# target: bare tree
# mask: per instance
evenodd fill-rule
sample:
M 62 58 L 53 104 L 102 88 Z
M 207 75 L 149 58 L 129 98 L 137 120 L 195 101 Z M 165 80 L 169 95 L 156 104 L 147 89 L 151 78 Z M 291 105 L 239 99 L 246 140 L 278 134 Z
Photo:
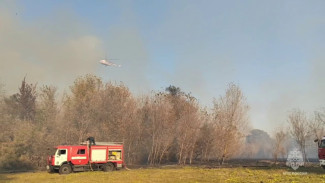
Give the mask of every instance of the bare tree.
M 247 114 L 249 108 L 246 102 L 246 100 L 242 92 L 238 86 L 234 84 L 230 84 L 226 92 L 225 96 L 220 97 L 218 101 L 214 100 L 214 113 L 213 122 L 215 126 L 216 132 L 216 154 L 219 158 L 222 165 L 226 159 L 238 153 L 238 149 L 243 141 L 248 123 L 248 119 Z
M 272 154 L 273 156 L 274 162 L 276 165 L 279 155 L 282 155 L 283 158 L 286 151 L 285 147 L 287 135 L 286 134 L 283 130 L 284 129 L 278 129 L 274 134 L 273 150 Z
M 200 128 L 203 120 L 199 105 L 196 99 L 191 95 L 184 92 L 178 87 L 172 86 L 166 87 L 166 93 L 164 95 L 172 106 L 172 109 L 169 115 L 173 116 L 174 121 L 171 125 L 175 126 L 173 134 L 174 134 L 174 140 L 172 149 L 169 154 L 177 159 L 179 164 L 187 164 L 187 160 L 191 165 L 194 155 L 194 152 L 196 147 L 196 143 L 198 139 L 199 135 Z
M 325 135 L 325 131 L 324 127 L 325 123 L 325 113 L 321 111 L 315 111 L 313 120 L 310 121 L 309 126 L 310 131 L 312 138 L 319 140 Z
M 148 116 L 148 119 L 150 123 L 149 130 L 149 134 L 151 141 L 151 148 L 148 157 L 148 162 L 151 164 L 160 164 L 165 156 L 166 156 L 170 148 L 175 137 L 175 133 L 173 133 L 173 129 L 175 129 L 174 116 L 170 114 L 172 110 L 172 106 L 167 99 L 163 94 L 158 93 L 150 102 L 148 107 L 150 108 Z
M 178 163 L 181 164 L 186 164 L 186 161 L 189 160 L 190 164 L 192 163 L 193 155 L 196 142 L 198 139 L 199 132 L 201 124 L 200 113 L 199 107 L 197 103 L 195 98 L 188 96 L 184 98 L 178 102 L 178 105 L 181 105 L 181 113 L 180 117 L 177 122 L 177 133 L 176 137 L 178 146 L 177 150 L 178 158 Z
M 290 133 L 295 140 L 299 147 L 303 155 L 303 159 L 305 163 L 307 159 L 306 152 L 306 143 L 309 137 L 309 123 L 307 118 L 306 113 L 298 109 L 295 109 L 289 114 L 288 118 L 289 126 L 290 124 L 289 129 Z

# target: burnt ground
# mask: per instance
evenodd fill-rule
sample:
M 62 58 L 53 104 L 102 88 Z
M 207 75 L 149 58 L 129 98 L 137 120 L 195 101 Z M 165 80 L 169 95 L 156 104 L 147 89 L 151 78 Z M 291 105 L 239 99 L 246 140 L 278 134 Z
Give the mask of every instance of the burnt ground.
M 290 168 L 286 166 L 286 159 L 281 159 L 275 164 L 273 160 L 271 159 L 230 159 L 232 160 L 227 160 L 224 164 L 220 165 L 220 163 L 216 160 L 210 160 L 209 162 L 203 161 L 193 161 L 192 164 L 181 165 L 177 164 L 177 162 L 166 163 L 158 165 L 136 164 L 127 164 L 127 169 L 140 169 L 161 168 L 181 168 L 185 166 L 213 169 L 224 168 L 237 168 L 241 167 L 246 168 L 265 169 L 272 168 L 286 168 L 290 169 Z M 21 170 L 0 170 L 0 174 L 9 173 L 14 173 L 33 172 L 46 171 L 45 166 L 44 169 L 36 170 L 29 170 L 25 169 Z M 319 169 L 319 164 L 318 159 L 309 159 L 309 162 L 306 163 L 304 168 L 310 169 L 313 168 Z M 322 173 L 325 173 L 325 169 L 324 172 Z
M 281 159 L 275 164 L 273 159 L 232 159 L 225 162 L 225 163 L 221 165 L 217 160 L 210 160 L 209 162 L 199 161 L 195 161 L 191 164 L 186 164 L 185 166 L 201 167 L 206 168 L 227 168 L 248 167 L 256 167 L 275 168 L 273 167 L 283 168 L 287 167 L 286 164 L 286 159 Z M 178 165 L 175 161 L 174 163 L 170 163 L 158 165 L 127 165 L 127 167 L 131 169 L 146 168 L 172 168 L 183 167 L 182 165 Z M 318 159 L 309 159 L 309 163 L 308 161 L 305 165 L 305 167 L 319 167 L 319 163 Z

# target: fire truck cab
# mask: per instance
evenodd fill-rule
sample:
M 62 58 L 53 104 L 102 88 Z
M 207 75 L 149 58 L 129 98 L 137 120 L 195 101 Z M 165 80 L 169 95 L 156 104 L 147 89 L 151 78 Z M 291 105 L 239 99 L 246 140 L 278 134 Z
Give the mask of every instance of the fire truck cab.
M 48 172 L 52 172 L 57 171 L 61 174 L 68 174 L 72 172 L 92 170 L 96 170 L 111 171 L 122 168 L 124 163 L 123 158 L 124 154 L 123 145 L 122 143 L 110 142 L 97 142 L 96 145 L 89 145 L 88 142 L 79 145 L 63 145 L 57 146 L 55 154 L 48 157 L 48 161 L 47 168 Z

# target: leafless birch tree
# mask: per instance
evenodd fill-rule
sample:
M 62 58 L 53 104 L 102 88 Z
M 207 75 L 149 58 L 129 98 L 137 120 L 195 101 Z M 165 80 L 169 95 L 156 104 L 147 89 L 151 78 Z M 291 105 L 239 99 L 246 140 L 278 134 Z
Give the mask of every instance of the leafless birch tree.
M 216 154 L 219 158 L 222 165 L 226 159 L 234 155 L 239 153 L 239 149 L 243 140 L 248 123 L 248 119 L 247 112 L 249 108 L 246 102 L 246 100 L 241 90 L 238 86 L 234 84 L 230 84 L 226 92 L 225 96 L 221 96 L 219 99 L 214 101 L 214 113 L 213 122 L 215 126 L 216 132 Z
M 290 124 L 289 129 L 290 133 L 297 143 L 303 155 L 304 162 L 306 162 L 307 158 L 306 153 L 306 143 L 309 137 L 309 122 L 307 118 L 306 113 L 298 109 L 295 109 L 289 114 L 288 118 L 289 126 Z

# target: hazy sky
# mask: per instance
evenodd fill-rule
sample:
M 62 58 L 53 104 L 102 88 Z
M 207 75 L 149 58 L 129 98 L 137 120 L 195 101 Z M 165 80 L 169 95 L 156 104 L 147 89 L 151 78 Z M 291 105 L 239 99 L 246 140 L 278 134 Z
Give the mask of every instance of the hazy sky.
M 183 91 L 192 93 L 203 105 L 212 106 L 213 98 L 217 98 L 224 93 L 228 83 L 233 82 L 241 87 L 251 108 L 250 115 L 252 126 L 270 132 L 275 128 L 286 122 L 288 112 L 294 108 L 300 108 L 310 113 L 325 106 L 325 37 L 325 0 L 303 1 L 293 0 L 265 1 L 261 0 L 251 1 L 227 1 L 207 0 L 203 1 L 177 0 L 117 1 L 47 0 L 12 1 L 0 0 L 0 82 L 5 84 L 6 94 L 17 92 L 22 79 L 26 74 L 28 82 L 36 82 L 40 85 L 46 84 L 55 85 L 62 90 L 68 90 L 76 77 L 90 73 L 98 75 L 105 81 L 123 82 L 136 94 L 147 93 L 153 90 L 161 90 L 172 84 L 180 87 Z M 117 63 L 124 66 L 120 68 L 104 67 L 97 62 L 106 56 L 110 58 L 118 58 Z

